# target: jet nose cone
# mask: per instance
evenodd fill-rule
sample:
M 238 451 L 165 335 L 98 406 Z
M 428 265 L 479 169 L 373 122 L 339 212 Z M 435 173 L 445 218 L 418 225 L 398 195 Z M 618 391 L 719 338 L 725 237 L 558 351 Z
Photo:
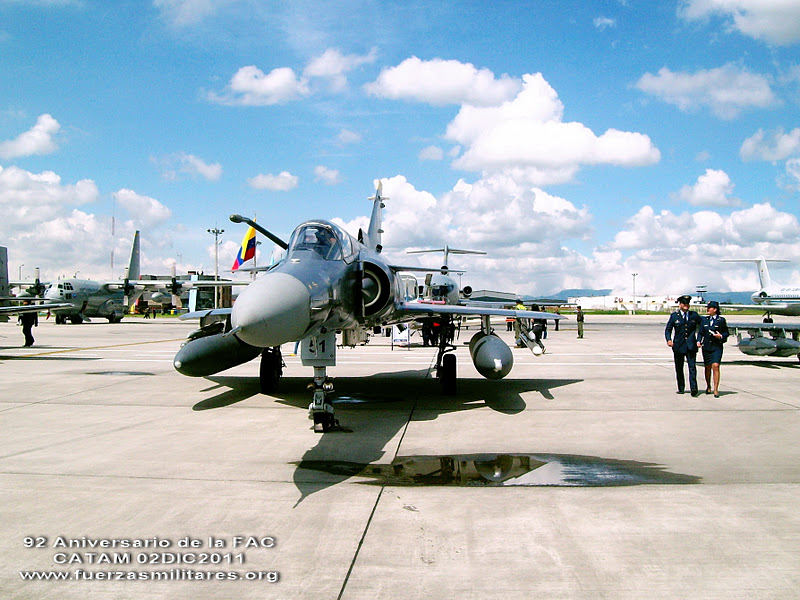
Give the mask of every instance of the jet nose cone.
M 310 324 L 310 295 L 305 285 L 292 275 L 277 272 L 266 274 L 247 286 L 239 295 L 233 307 L 231 315 L 232 326 L 238 329 L 236 336 L 249 345 L 260 347 L 270 347 L 296 340 L 304 333 Z

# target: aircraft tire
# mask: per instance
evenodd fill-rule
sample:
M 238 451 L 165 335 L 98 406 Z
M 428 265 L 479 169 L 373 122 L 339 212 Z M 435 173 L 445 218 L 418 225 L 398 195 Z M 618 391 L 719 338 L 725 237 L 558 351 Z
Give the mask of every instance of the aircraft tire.
M 277 391 L 279 381 L 282 375 L 282 358 L 279 351 L 268 348 L 263 351 L 260 365 L 259 378 L 261 393 L 269 395 Z
M 79 315 L 77 315 L 69 317 L 70 322 L 73 324 L 80 324 L 83 322 L 83 318 Z
M 443 355 L 440 371 L 440 381 L 443 395 L 454 395 L 456 392 L 457 370 L 456 356 L 453 353 Z

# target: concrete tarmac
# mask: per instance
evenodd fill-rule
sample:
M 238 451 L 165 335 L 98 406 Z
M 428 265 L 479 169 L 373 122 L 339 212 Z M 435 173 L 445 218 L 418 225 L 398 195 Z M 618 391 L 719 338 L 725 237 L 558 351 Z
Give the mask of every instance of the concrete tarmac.
M 797 360 L 743 356 L 730 340 L 723 357 L 721 397 L 677 395 L 671 354 L 662 337 L 666 316 L 587 316 L 585 339 L 577 339 L 574 318 L 549 334 L 543 357 L 516 348 L 513 372 L 503 381 L 486 381 L 474 370 L 466 347 L 458 348 L 458 395 L 442 396 L 431 372 L 436 352 L 429 348 L 391 349 L 388 338 L 374 337 L 367 346 L 340 350 L 333 376 L 342 431 L 315 435 L 307 416 L 311 372 L 284 346 L 286 371 L 274 398 L 258 393 L 258 360 L 205 379 L 184 378 L 173 369 L 171 359 L 194 324 L 168 319 L 127 318 L 120 324 L 55 325 L 41 319 L 33 348 L 22 348 L 22 330 L 11 322 L 0 325 L 0 599 L 210 598 L 405 599 L 796 598 L 800 587 L 800 407 Z

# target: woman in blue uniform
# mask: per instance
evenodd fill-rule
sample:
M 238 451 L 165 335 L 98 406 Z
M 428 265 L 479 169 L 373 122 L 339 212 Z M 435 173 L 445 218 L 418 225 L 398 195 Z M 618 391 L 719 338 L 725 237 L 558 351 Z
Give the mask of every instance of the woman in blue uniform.
M 705 380 L 707 385 L 706 394 L 712 394 L 712 375 L 713 377 L 713 393 L 715 398 L 719 398 L 720 367 L 723 351 L 723 346 L 729 335 L 726 319 L 720 315 L 719 303 L 711 300 L 707 305 L 708 316 L 702 317 L 702 325 L 698 342 L 698 347 L 702 347 L 702 352 L 704 364 Z

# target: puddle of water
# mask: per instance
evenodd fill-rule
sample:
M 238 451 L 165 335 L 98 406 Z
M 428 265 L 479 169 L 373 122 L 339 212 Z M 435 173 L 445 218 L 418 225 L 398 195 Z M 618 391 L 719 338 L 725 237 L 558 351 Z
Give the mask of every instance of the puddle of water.
M 302 461 L 297 465 L 301 468 L 346 477 L 360 476 L 373 479 L 372 484 L 403 486 L 522 486 L 601 487 L 655 484 L 698 484 L 702 478 L 667 471 L 664 467 L 655 464 L 587 456 L 552 454 L 474 454 L 449 456 L 418 456 L 398 457 L 389 465 L 328 461 Z

